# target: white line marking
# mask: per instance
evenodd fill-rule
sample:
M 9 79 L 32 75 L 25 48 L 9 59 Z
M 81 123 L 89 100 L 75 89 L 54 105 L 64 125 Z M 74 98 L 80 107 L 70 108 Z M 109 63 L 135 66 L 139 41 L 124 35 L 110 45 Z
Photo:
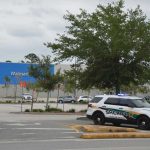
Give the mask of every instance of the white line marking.
M 110 141 L 108 140 L 115 141 L 127 141 L 131 140 L 129 141 L 133 140 L 138 142 L 138 141 L 142 142 L 140 141 L 149 141 L 149 137 L 148 139 L 140 139 L 142 138 L 134 139 L 79 139 L 81 138 L 75 139 L 66 139 L 62 138 L 64 139 L 52 139 L 42 140 L 34 139 L 23 141 L 22 141 L 18 139 L 8 140 L 0 141 L 0 143 L 6 144 L 9 143 L 29 143 L 33 142 L 31 143 L 36 142 L 62 142 L 75 141 L 80 142 L 95 141 Z M 103 147 L 102 149 L 104 149 Z
M 61 132 L 63 133 L 67 133 L 65 134 L 72 133 L 77 133 L 75 134 L 80 133 L 84 133 L 82 132 Z
M 14 123 L 12 124 L 7 124 L 5 125 L 12 126 L 26 126 L 27 124 L 18 123 Z
M 34 125 L 42 125 L 39 123 L 34 123 Z
M 108 148 L 104 147 L 100 148 L 99 147 L 97 148 L 80 148 L 80 150 L 127 150 L 131 147 L 106 147 Z M 134 149 L 138 150 L 142 150 L 140 149 L 145 150 L 149 150 L 149 147 L 147 146 L 143 146 L 145 147 L 141 146 L 141 147 L 132 147 L 132 149 L 136 150 Z M 78 150 L 76 149 L 67 149 L 68 150 Z M 66 150 L 66 149 L 62 149 L 62 150 Z
M 5 125 L 12 126 L 21 126 L 34 125 L 42 125 L 39 123 L 28 124 L 18 123 L 9 123 L 11 124 L 7 124 Z
M 24 141 L 18 140 L 20 139 L 16 139 L 5 141 L 7 140 L 3 141 L 0 141 L 0 144 L 4 143 L 2 144 L 13 143 L 26 143 L 39 142 L 63 142 L 67 141 L 65 142 L 72 141 L 86 141 L 88 140 L 80 139 L 69 139 L 71 138 L 67 139 L 63 138 L 64 139 L 54 139 L 40 140 L 33 139 Z
M 22 135 L 32 135 L 37 133 L 22 133 Z
M 13 128 L 11 129 L 20 130 L 57 130 L 64 131 L 62 130 L 67 131 L 73 131 L 75 130 L 64 128 Z
M 62 139 L 75 139 L 77 138 L 72 136 L 68 136 L 66 137 L 62 137 Z

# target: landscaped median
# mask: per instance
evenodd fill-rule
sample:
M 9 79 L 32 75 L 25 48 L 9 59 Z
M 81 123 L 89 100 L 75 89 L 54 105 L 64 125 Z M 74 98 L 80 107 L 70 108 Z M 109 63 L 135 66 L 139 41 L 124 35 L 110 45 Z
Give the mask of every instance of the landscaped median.
M 70 127 L 78 132 L 82 132 L 81 136 L 80 137 L 80 138 L 89 139 L 98 139 L 115 138 L 150 138 L 150 132 L 144 132 L 137 130 L 133 128 L 118 127 L 110 126 L 105 126 L 89 125 L 71 125 Z

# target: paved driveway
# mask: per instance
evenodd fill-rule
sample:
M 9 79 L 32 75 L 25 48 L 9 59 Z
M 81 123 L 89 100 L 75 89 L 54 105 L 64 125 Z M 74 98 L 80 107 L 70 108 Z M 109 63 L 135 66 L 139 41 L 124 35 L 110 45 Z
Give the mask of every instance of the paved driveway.
M 109 139 L 99 140 L 101 139 L 95 140 L 88 140 L 80 139 L 79 137 L 81 133 L 80 132 L 76 132 L 69 127 L 70 124 L 92 124 L 92 122 L 87 120 L 77 120 L 77 118 L 83 116 L 71 115 L 36 115 L 22 114 L 8 113 L 10 112 L 20 110 L 20 107 L 17 105 L 0 105 L 0 150 L 150 150 L 150 144 L 149 139 Z

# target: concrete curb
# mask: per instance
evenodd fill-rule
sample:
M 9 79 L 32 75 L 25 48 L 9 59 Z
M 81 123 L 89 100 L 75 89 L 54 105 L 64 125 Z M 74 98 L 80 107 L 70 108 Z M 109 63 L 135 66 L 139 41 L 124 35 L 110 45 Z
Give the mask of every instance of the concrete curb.
M 150 132 L 142 132 L 137 130 L 133 128 L 116 127 L 112 126 L 105 126 L 89 125 L 81 125 L 76 124 L 68 126 L 73 129 L 77 132 L 82 132 L 82 136 L 81 134 L 80 138 L 87 139 L 103 139 L 120 138 L 150 138 Z
M 80 138 L 87 139 L 104 139 L 119 138 L 150 138 L 150 133 L 135 132 L 121 132 L 117 133 L 85 133 L 80 136 Z
M 79 131 L 86 132 L 102 132 L 100 133 L 105 132 L 112 132 L 110 133 L 115 132 L 137 132 L 137 130 L 133 128 L 128 128 L 120 127 L 108 126 L 104 126 L 90 125 L 71 125 L 70 127 L 73 129 L 78 130 L 79 133 Z

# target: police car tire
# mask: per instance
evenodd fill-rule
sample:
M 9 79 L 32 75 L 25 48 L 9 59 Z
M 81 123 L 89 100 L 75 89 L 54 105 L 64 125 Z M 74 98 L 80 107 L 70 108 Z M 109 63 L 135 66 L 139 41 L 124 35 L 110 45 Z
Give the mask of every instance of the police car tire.
M 101 125 L 105 124 L 105 116 L 102 114 L 104 113 L 98 112 L 96 113 L 95 113 L 93 117 L 93 121 L 95 125 Z
M 137 121 L 138 128 L 144 130 L 146 130 L 150 128 L 150 119 L 146 116 L 140 116 Z M 145 124 L 144 125 L 144 123 L 145 123 Z

